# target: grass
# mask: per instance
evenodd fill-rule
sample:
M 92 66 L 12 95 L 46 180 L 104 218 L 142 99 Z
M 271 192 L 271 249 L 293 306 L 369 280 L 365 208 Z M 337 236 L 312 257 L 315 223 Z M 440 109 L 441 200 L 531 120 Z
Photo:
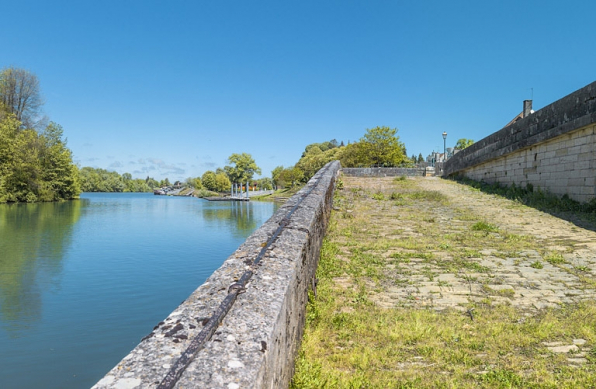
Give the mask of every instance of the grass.
M 296 371 L 291 388 L 563 388 L 596 387 L 596 302 L 589 301 L 529 312 L 508 303 L 517 296 L 514 290 L 495 277 L 494 270 L 481 261 L 487 247 L 494 258 L 516 258 L 520 252 L 530 250 L 541 254 L 541 259 L 533 258 L 530 266 L 540 271 L 546 262 L 572 274 L 579 274 L 586 286 L 596 286 L 585 266 L 565 267 L 567 263 L 560 252 L 543 248 L 533 237 L 511 233 L 466 210 L 449 208 L 449 198 L 439 192 L 427 191 L 418 187 L 415 180 L 395 178 L 384 188 L 364 188 L 344 179 L 344 189 L 337 191 L 334 205 L 342 204 L 332 214 L 328 232 L 323 242 L 317 276 L 319 280 L 316 298 L 309 294 L 304 337 L 296 362 Z M 456 309 L 431 309 L 416 305 L 421 303 L 415 279 L 419 276 L 421 282 L 434 282 L 440 290 L 433 295 L 437 299 L 454 287 L 454 279 L 463 281 L 470 292 L 479 290 L 481 295 Z M 580 366 L 570 365 L 566 358 L 573 356 L 550 352 L 544 342 L 572 343 L 573 339 L 586 339 L 583 354 L 587 361 Z M 408 291 L 398 303 L 389 308 L 381 306 L 378 298 L 389 290 Z M 444 223 L 446 211 L 453 215 L 449 223 Z M 442 278 L 450 273 L 453 279 Z
M 521 187 L 514 184 L 510 186 L 502 186 L 497 183 L 491 184 L 483 182 L 474 181 L 463 177 L 456 177 L 455 180 L 463 184 L 488 194 L 493 194 L 513 200 L 521 204 L 535 208 L 543 211 L 561 216 L 572 214 L 574 219 L 578 218 L 584 222 L 589 223 L 593 228 L 596 224 L 596 198 L 586 203 L 581 203 L 570 198 L 567 194 L 560 196 L 544 191 L 539 188 L 534 188 L 532 184 L 529 184 L 525 187 Z

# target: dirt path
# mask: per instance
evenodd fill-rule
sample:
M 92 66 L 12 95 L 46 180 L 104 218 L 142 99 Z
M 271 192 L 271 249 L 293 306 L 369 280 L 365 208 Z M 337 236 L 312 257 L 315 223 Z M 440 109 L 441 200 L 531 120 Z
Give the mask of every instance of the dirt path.
M 394 246 L 384 253 L 380 251 L 393 269 L 392 282 L 385 283 L 385 291 L 375 293 L 374 300 L 382 306 L 431 306 L 437 309 L 452 308 L 465 310 L 468 303 L 487 299 L 494 303 L 507 303 L 517 307 L 532 310 L 596 297 L 596 233 L 576 226 L 571 223 L 509 200 L 485 194 L 466 186 L 438 178 L 421 178 L 398 182 L 391 178 L 362 178 L 344 177 L 345 191 L 356 196 L 360 191 L 372 193 L 382 200 L 361 196 L 354 207 L 371 214 L 364 229 L 376 225 L 380 237 L 411 244 Z M 441 196 L 432 197 L 437 191 Z

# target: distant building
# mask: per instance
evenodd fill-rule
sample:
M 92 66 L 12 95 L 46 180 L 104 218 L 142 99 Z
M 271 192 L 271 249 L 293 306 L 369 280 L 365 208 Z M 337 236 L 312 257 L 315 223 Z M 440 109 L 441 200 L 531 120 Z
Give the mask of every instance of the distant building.
M 532 100 L 524 100 L 523 103 L 523 110 L 517 115 L 508 123 L 504 126 L 506 127 L 528 116 L 533 113 L 535 112 L 532 108 Z

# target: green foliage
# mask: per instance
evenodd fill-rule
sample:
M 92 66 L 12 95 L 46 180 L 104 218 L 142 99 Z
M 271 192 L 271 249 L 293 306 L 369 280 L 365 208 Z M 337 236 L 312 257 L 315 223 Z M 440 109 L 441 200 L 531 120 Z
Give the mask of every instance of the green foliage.
M 225 166 L 223 169 L 231 182 L 238 183 L 245 183 L 251 181 L 255 174 L 261 174 L 261 169 L 257 166 L 255 161 L 250 154 L 245 153 L 239 154 L 233 153 L 228 159 L 228 163 L 233 164 L 233 166 Z
M 497 183 L 491 184 L 483 182 L 474 181 L 464 177 L 454 177 L 458 181 L 486 193 L 499 195 L 546 212 L 571 212 L 581 214 L 584 216 L 593 218 L 596 213 L 596 199 L 589 202 L 581 203 L 572 199 L 567 194 L 561 197 L 534 187 L 530 183 L 524 188 L 513 184 L 510 186 L 502 186 Z
M 462 150 L 472 145 L 475 142 L 471 139 L 461 138 L 456 142 L 455 147 L 457 149 Z
M 284 168 L 283 166 L 278 166 L 272 170 L 271 175 L 273 183 L 277 186 L 283 186 L 280 182 L 281 173 L 283 172 Z
M 315 148 L 322 152 L 328 151 L 328 150 L 339 147 L 337 140 L 333 139 L 333 140 L 325 142 L 319 143 L 313 143 L 306 146 L 304 151 L 301 157 L 305 157 L 308 154 L 314 151 Z
M 149 177 L 145 179 L 133 179 L 130 173 L 124 173 L 122 176 L 116 172 L 103 169 L 88 167 L 84 167 L 80 169 L 81 187 L 84 192 L 150 192 L 155 188 L 159 186 L 156 180 Z
M 363 145 L 361 151 L 363 152 L 362 159 L 368 161 L 371 166 L 399 166 L 405 159 L 405 145 L 401 143 L 396 135 L 397 129 L 392 129 L 388 127 L 376 127 L 368 130 L 360 142 Z
M 22 123 L 12 114 L 7 114 L 0 122 L 0 202 L 24 202 L 53 201 L 76 198 L 80 192 L 78 169 L 72 161 L 72 155 L 62 138 L 63 130 L 58 124 L 51 123 L 40 133 L 32 129 L 22 129 Z
M 291 167 L 283 170 L 280 174 L 278 180 L 280 186 L 285 187 L 289 186 L 293 187 L 304 178 L 304 172 L 299 168 L 295 167 Z
M 214 190 L 218 192 L 225 192 L 230 190 L 231 188 L 231 184 L 230 180 L 226 174 L 224 173 L 217 173 L 215 176 L 215 188 Z
M 339 159 L 344 167 L 365 167 L 376 166 L 391 167 L 403 165 L 412 165 L 412 161 L 407 158 L 405 145 L 400 141 L 397 135 L 397 129 L 392 129 L 388 127 L 377 127 L 371 129 L 367 129 L 365 135 L 361 138 L 359 142 L 351 144 L 345 147 L 339 155 Z
M 310 147 L 307 146 L 307 150 L 301 159 L 296 163 L 295 167 L 299 169 L 303 172 L 302 180 L 306 182 L 315 175 L 317 171 L 318 171 L 330 161 L 337 160 L 342 150 L 341 148 L 335 147 L 322 151 L 318 146 Z
M 255 181 L 256 185 L 261 189 L 259 190 L 272 190 L 273 188 L 273 181 L 271 178 L 265 177 Z
M 216 181 L 216 176 L 215 172 L 211 171 L 206 171 L 202 176 L 201 178 L 202 184 L 204 188 L 210 191 L 216 191 L 217 186 Z
M 197 178 L 192 179 L 190 183 L 195 189 L 202 189 L 203 187 L 203 185 L 200 177 L 195 177 Z

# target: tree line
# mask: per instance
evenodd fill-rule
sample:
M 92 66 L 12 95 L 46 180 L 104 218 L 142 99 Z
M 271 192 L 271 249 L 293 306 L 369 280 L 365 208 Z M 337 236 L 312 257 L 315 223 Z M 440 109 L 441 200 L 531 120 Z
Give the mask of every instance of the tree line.
M 124 173 L 121 175 L 114 171 L 109 171 L 101 168 L 83 167 L 80 171 L 81 188 L 83 192 L 151 192 L 158 187 L 171 186 L 168 179 L 158 181 L 148 176 L 144 179 L 133 179 L 131 173 Z
M 15 202 L 57 201 L 77 198 L 81 190 L 77 165 L 73 163 L 71 151 L 67 148 L 62 128 L 58 123 L 50 122 L 41 113 L 42 100 L 39 89 L 39 81 L 35 75 L 25 70 L 9 67 L 0 71 L 0 203 Z
M 405 144 L 398 139 L 397 129 L 384 126 L 378 126 L 367 130 L 363 137 L 358 141 L 346 145 L 342 142 L 338 144 L 337 140 L 311 144 L 307 145 L 300 159 L 295 165 L 290 167 L 278 166 L 272 172 L 272 181 L 279 187 L 292 187 L 298 184 L 306 182 L 319 170 L 326 164 L 334 160 L 340 160 L 342 167 L 394 167 L 399 166 L 410 167 L 415 164 L 407 156 Z

